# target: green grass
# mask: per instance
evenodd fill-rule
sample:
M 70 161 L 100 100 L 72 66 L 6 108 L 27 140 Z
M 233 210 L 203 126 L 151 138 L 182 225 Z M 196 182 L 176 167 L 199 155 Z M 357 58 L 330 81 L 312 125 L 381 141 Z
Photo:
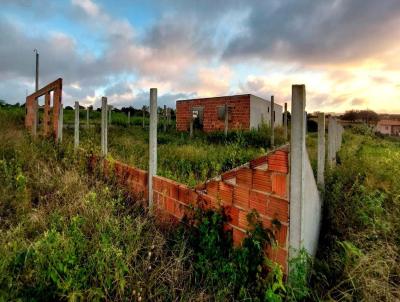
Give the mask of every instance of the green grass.
M 326 173 L 326 190 L 324 196 L 324 214 L 318 256 L 315 263 L 313 278 L 314 293 L 320 298 L 341 301 L 394 301 L 400 299 L 400 219 L 400 142 L 378 137 L 370 131 L 366 132 L 356 129 L 346 131 L 344 138 L 344 143 L 338 157 L 339 165 Z
M 197 224 L 200 228 L 193 238 L 159 228 L 152 217 L 142 209 L 133 205 L 117 187 L 87 174 L 83 164 L 72 152 L 72 129 L 67 129 L 63 146 L 54 145 L 51 141 L 30 139 L 23 129 L 24 111 L 2 108 L 0 115 L 0 168 L 0 301 L 28 298 L 39 300 L 81 299 L 135 300 L 140 292 L 143 300 L 210 300 L 267 299 L 308 300 L 351 301 L 398 301 L 400 297 L 400 141 L 379 137 L 367 129 L 355 128 L 345 132 L 343 145 L 338 155 L 338 166 L 326 172 L 326 189 L 324 193 L 324 210 L 318 254 L 310 270 L 299 262 L 296 288 L 286 285 L 281 287 L 280 271 L 264 263 L 256 274 L 247 275 L 243 273 L 254 269 L 252 260 L 260 261 L 258 257 L 247 258 L 254 250 L 253 241 L 243 250 L 235 251 L 222 233 L 219 213 L 205 213 Z M 170 131 L 166 134 L 159 130 L 159 173 L 186 183 L 194 184 L 262 153 L 268 148 L 268 142 L 260 145 L 268 136 L 268 129 L 260 133 L 230 133 L 227 140 L 221 139 L 221 134 L 205 135 L 198 133 L 192 141 L 186 135 Z M 147 165 L 147 131 L 138 126 L 111 126 L 109 135 L 111 156 L 143 168 Z M 100 140 L 98 125 L 89 129 L 81 128 L 82 144 L 85 149 L 99 151 Z M 307 145 L 314 170 L 316 166 L 316 135 L 309 133 Z M 225 255 L 224 261 L 216 261 L 215 254 Z M 305 271 L 310 271 L 309 279 L 304 277 Z M 309 281 L 309 288 L 304 286 L 304 279 Z M 254 283 L 263 286 L 254 288 Z
M 104 301 L 229 301 L 246 300 L 264 301 L 268 298 L 278 302 L 286 294 L 280 267 L 265 258 L 265 247 L 273 241 L 272 230 L 263 229 L 256 216 L 252 215 L 250 220 L 252 227 L 242 247 L 234 248 L 232 244 L 232 234 L 223 227 L 227 218 L 222 209 L 218 211 L 207 211 L 195 207 L 193 217 L 188 216 L 185 224 L 178 228 L 171 225 L 160 225 L 152 215 L 140 206 L 111 180 L 107 182 L 98 174 L 87 171 L 88 153 L 74 153 L 71 142 L 68 138 L 62 145 L 42 138 L 33 139 L 23 128 L 23 111 L 0 109 L 0 115 L 0 181 L 0 278 L 0 301 Z
M 186 184 L 190 186 L 194 186 L 242 164 L 265 153 L 270 146 L 270 128 L 263 125 L 260 130 L 242 131 L 229 131 L 227 139 L 221 131 L 208 134 L 196 130 L 193 138 L 189 138 L 188 133 L 176 132 L 174 120 L 167 128 L 167 132 L 163 131 L 162 119 L 158 129 L 158 174 Z M 127 115 L 120 112 L 112 112 L 112 123 L 109 127 L 108 140 L 109 156 L 141 169 L 148 170 L 148 117 L 145 118 L 145 128 L 142 128 L 142 117 L 135 116 L 131 118 L 131 123 L 127 125 Z M 90 111 L 90 127 L 86 127 L 86 110 L 80 110 L 80 147 L 100 154 L 100 122 L 101 112 Z M 64 110 L 64 130 L 63 139 L 67 144 L 71 144 L 73 140 L 74 110 Z M 284 144 L 282 128 L 276 128 L 275 141 L 277 146 Z M 23 115 L 23 109 L 13 107 L 12 111 L 19 111 Z M 39 125 L 38 132 L 41 126 Z
M 176 132 L 173 124 L 167 128 L 167 132 L 163 132 L 163 127 L 159 125 L 158 134 L 158 174 L 192 186 L 196 185 L 244 163 L 265 153 L 269 146 L 270 140 L 270 131 L 267 126 L 258 131 L 230 131 L 227 140 L 221 132 L 206 135 L 200 131 L 195 132 L 194 138 L 190 139 L 188 133 Z M 122 125 L 113 123 L 109 128 L 108 140 L 109 144 L 109 153 L 111 157 L 142 169 L 148 169 L 148 127 Z M 85 149 L 100 153 L 100 128 L 98 124 L 87 129 L 83 123 L 80 133 L 81 146 Z M 64 135 L 65 140 L 71 142 L 73 138 L 73 128 L 68 127 Z M 278 145 L 284 143 L 282 129 L 277 128 L 276 141 Z
M 113 111 L 111 114 L 111 118 L 112 124 L 121 126 L 136 125 L 143 125 L 143 116 L 131 116 L 129 125 L 128 122 L 128 115 L 123 112 L 119 112 Z M 89 120 L 90 124 L 94 124 L 99 125 L 101 124 L 101 111 L 94 110 L 89 112 Z M 73 126 L 75 117 L 75 110 L 68 110 L 64 109 L 64 124 Z M 86 125 L 87 119 L 87 111 L 81 108 L 79 115 L 80 120 L 81 124 Z M 146 125 L 148 126 L 149 122 L 148 116 L 145 116 L 144 120 Z M 163 122 L 163 120 L 160 121 Z
M 144 300 L 194 300 L 202 295 L 203 289 L 192 286 L 192 269 L 189 259 L 192 253 L 184 240 L 174 241 L 169 231 L 159 228 L 153 217 L 124 196 L 123 192 L 112 184 L 105 183 L 95 176 L 86 173 L 85 156 L 75 157 L 70 144 L 59 146 L 48 140 L 32 140 L 24 131 L 20 121 L 20 115 L 0 110 L 0 125 L 4 131 L 0 132 L 0 181 L 2 185 L 0 191 L 0 301 L 21 300 L 25 301 L 86 300 L 138 300 L 139 295 Z
M 318 140 L 318 134 L 316 133 L 308 133 L 306 139 L 306 146 L 308 153 L 310 161 L 314 173 L 315 179 L 317 174 L 318 154 L 317 144 Z

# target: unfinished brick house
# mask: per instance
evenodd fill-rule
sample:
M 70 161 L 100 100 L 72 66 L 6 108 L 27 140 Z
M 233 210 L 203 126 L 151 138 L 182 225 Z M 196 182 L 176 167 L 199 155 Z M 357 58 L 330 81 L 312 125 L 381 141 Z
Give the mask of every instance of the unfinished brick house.
M 245 130 L 258 128 L 263 123 L 270 124 L 271 118 L 271 102 L 251 94 L 244 94 L 242 95 L 225 96 L 217 97 L 181 100 L 176 101 L 176 126 L 178 131 L 186 131 L 190 128 L 191 118 L 195 119 L 195 125 L 199 128 L 206 132 L 219 131 L 224 130 L 225 105 L 228 106 L 228 130 L 241 129 Z M 283 107 L 275 103 L 274 108 L 275 126 L 282 126 L 282 119 Z
M 265 250 L 270 259 L 280 264 L 285 274 L 289 273 L 289 259 L 296 257 L 303 248 L 313 257 L 317 250 L 322 211 L 322 199 L 316 182 L 306 146 L 306 125 L 305 114 L 306 102 L 305 85 L 292 85 L 291 143 L 274 149 L 263 155 L 194 187 L 188 186 L 158 175 L 156 170 L 148 172 L 101 155 L 92 154 L 89 159 L 89 166 L 95 171 L 99 168 L 106 178 L 115 180 L 125 188 L 125 193 L 132 195 L 132 199 L 149 208 L 161 222 L 177 224 L 186 214 L 190 215 L 193 208 L 199 205 L 216 209 L 223 207 L 229 219 L 224 228 L 232 233 L 233 242 L 239 246 L 250 228 L 246 216 L 256 210 L 263 226 L 270 229 L 274 236 L 274 240 Z M 252 104 L 250 95 L 217 98 L 209 112 L 216 111 L 222 106 L 228 105 L 228 100 L 233 98 L 235 102 L 229 103 L 230 106 L 246 107 L 248 128 L 252 125 L 250 117 Z M 49 91 L 55 87 L 51 85 L 28 97 L 27 104 L 28 111 L 26 120 L 27 126 L 32 125 L 32 110 L 36 110 L 35 99 L 44 92 L 50 100 Z M 340 149 L 341 134 L 344 129 L 339 127 L 331 133 L 328 128 L 328 145 L 333 143 L 335 152 Z M 325 148 L 318 148 L 318 158 L 325 162 Z M 61 106 L 61 94 L 56 93 L 54 106 Z M 192 112 L 199 103 L 187 105 L 185 110 Z M 157 123 L 155 109 L 152 120 Z M 323 136 L 325 143 L 325 131 L 319 131 Z M 329 123 L 338 127 L 338 123 Z M 318 163 L 318 174 L 321 168 Z M 233 121 L 234 111 L 231 112 Z M 246 120 L 246 113 L 242 119 Z

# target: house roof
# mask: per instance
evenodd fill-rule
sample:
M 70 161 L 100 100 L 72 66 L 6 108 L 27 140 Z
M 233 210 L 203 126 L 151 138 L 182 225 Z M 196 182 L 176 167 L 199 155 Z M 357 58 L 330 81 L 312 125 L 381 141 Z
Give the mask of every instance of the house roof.
M 225 99 L 226 103 L 233 101 L 237 98 L 246 97 L 254 97 L 264 101 L 270 103 L 270 100 L 265 99 L 253 94 L 237 94 L 235 95 L 218 96 L 212 97 L 201 97 L 190 99 L 181 99 L 176 101 L 176 104 L 183 102 L 187 102 L 206 101 L 204 102 L 212 101 L 216 99 Z M 283 110 L 283 105 L 280 104 L 275 101 L 275 106 L 278 108 L 282 108 Z
M 378 123 L 378 125 L 387 126 L 400 126 L 400 120 L 380 120 Z

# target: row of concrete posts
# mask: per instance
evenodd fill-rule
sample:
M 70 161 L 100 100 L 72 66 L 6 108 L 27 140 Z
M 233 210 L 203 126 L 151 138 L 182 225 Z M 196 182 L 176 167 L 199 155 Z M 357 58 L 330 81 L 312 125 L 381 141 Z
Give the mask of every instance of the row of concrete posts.
M 271 99 L 271 106 L 270 115 L 271 113 L 270 119 L 270 123 L 271 133 L 270 142 L 271 148 L 274 148 L 275 144 L 275 111 L 275 104 L 274 97 L 272 94 Z M 286 142 L 288 138 L 288 117 L 287 104 L 285 101 L 284 106 L 283 120 L 284 134 L 284 141 Z
M 148 172 L 149 203 L 149 207 L 151 208 L 153 204 L 153 186 L 152 179 L 157 173 L 157 120 L 158 116 L 157 111 L 157 88 L 150 88 L 150 116 L 149 139 L 149 168 Z M 102 96 L 101 133 L 101 153 L 103 157 L 107 156 L 108 148 L 108 128 L 107 115 L 109 111 L 109 107 L 107 105 L 107 98 Z M 75 121 L 75 129 L 79 129 L 79 104 L 76 103 L 76 108 Z M 77 134 L 76 134 L 79 130 L 75 132 L 75 141 L 77 138 Z M 78 140 L 79 143 L 79 137 Z
M 107 155 L 108 133 L 108 126 L 112 121 L 111 114 L 112 110 L 112 106 L 107 104 L 107 98 L 102 96 L 101 119 L 101 145 L 102 155 L 105 156 Z M 75 102 L 75 110 L 74 133 L 74 147 L 76 150 L 79 146 L 79 129 L 80 125 L 79 114 L 80 113 L 79 102 Z M 164 105 L 164 109 L 161 115 L 164 119 L 164 126 L 163 128 L 165 133 L 167 127 L 171 122 L 171 110 Z M 88 128 L 89 126 L 89 106 L 86 110 L 86 122 Z M 143 128 L 145 123 L 144 124 L 145 112 L 147 111 L 147 107 L 144 105 L 142 109 L 143 113 Z M 58 127 L 61 132 L 59 135 L 59 141 L 62 141 L 62 126 Z M 62 117 L 63 111 L 61 106 L 60 113 L 60 118 L 59 122 L 62 124 Z M 128 124 L 130 124 L 130 112 L 128 112 Z M 156 108 L 156 121 L 158 120 L 157 107 Z
M 326 156 L 326 140 L 325 113 L 319 113 L 318 118 L 318 154 L 317 181 L 315 178 L 310 162 L 306 146 L 306 129 L 307 125 L 306 114 L 306 96 L 305 85 L 292 85 L 291 125 L 290 164 L 290 200 L 289 204 L 290 208 L 289 243 L 290 248 L 289 253 L 289 258 L 293 258 L 297 256 L 299 251 L 304 247 L 310 255 L 315 255 L 318 242 L 320 225 L 322 213 L 322 195 L 320 192 L 324 190 L 325 163 L 332 167 L 336 164 L 336 155 L 340 148 L 344 129 L 333 116 L 329 117 L 328 123 L 328 156 Z
M 325 113 L 318 113 L 318 158 L 317 181 L 315 180 L 306 148 L 306 129 L 307 125 L 306 114 L 306 94 L 304 85 L 292 85 L 292 108 L 290 154 L 290 200 L 289 205 L 290 209 L 289 232 L 289 258 L 296 257 L 299 250 L 304 247 L 311 255 L 315 254 L 317 247 L 322 209 L 322 202 L 321 195 L 318 189 L 322 189 L 324 185 L 325 163 L 332 167 L 336 164 L 336 155 L 341 146 L 343 128 L 333 116 L 329 117 L 328 126 L 327 147 L 328 151 L 326 157 L 326 138 Z M 157 125 L 158 121 L 157 88 L 150 88 L 150 95 L 149 159 L 148 180 L 148 197 L 150 210 L 153 206 L 153 178 L 157 173 Z M 110 108 L 107 104 L 107 98 L 102 96 L 101 131 L 101 153 L 104 158 L 107 154 L 108 140 L 107 138 Z M 74 147 L 79 148 L 79 103 L 75 102 L 75 124 Z M 59 139 L 62 140 L 62 109 L 60 109 L 59 130 Z M 285 135 L 287 138 L 287 104 L 285 104 L 284 119 Z M 271 115 L 271 125 L 272 130 L 275 122 Z M 228 113 L 227 105 L 224 112 Z M 274 97 L 271 102 L 273 108 Z M 228 119 L 225 114 L 225 121 Z

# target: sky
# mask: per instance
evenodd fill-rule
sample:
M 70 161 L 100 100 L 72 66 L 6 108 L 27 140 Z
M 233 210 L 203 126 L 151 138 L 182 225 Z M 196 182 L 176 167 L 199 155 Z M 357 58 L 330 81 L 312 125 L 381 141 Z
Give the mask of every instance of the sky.
M 400 0 L 253 0 L 249 1 L 223 0 L 160 0 L 156 1 L 114 0 L 0 0 L 0 98 L 11 103 L 24 102 L 26 95 L 34 92 L 35 60 L 34 48 L 38 49 L 40 56 L 40 87 L 58 78 L 63 78 L 63 103 L 70 106 L 77 100 L 82 105 L 100 106 L 100 98 L 107 95 L 109 103 L 117 107 L 130 106 L 138 108 L 149 103 L 149 88 L 158 87 L 158 104 L 173 107 L 178 99 L 251 93 L 269 100 L 272 94 L 279 105 L 287 101 L 290 106 L 292 84 L 306 84 L 307 111 L 343 112 L 350 109 L 370 109 L 384 113 L 400 113 Z

